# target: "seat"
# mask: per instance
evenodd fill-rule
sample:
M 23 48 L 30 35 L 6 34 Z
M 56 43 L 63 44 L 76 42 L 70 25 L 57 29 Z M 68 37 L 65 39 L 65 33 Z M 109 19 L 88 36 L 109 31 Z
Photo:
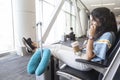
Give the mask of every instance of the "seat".
M 56 72 L 57 74 L 58 75 L 64 77 L 65 77 L 69 80 L 113 80 L 112 79 L 108 79 L 108 78 L 106 79 L 106 77 L 110 72 L 109 72 L 112 68 L 114 69 L 113 67 L 118 65 L 119 67 L 119 63 L 116 62 L 120 60 L 118 60 L 120 55 L 119 52 L 120 54 L 120 32 L 118 32 L 117 37 L 118 35 L 115 45 L 109 50 L 107 54 L 109 54 L 106 60 L 101 63 L 93 62 L 81 59 L 76 59 L 77 62 L 81 62 L 85 64 L 86 64 L 92 68 L 92 70 L 88 71 L 80 71 L 72 68 L 68 66 L 67 65 L 61 68 Z M 113 72 L 112 74 L 114 74 Z M 115 63 L 117 64 L 114 64 Z
M 97 72 L 93 69 L 89 71 L 80 71 L 72 68 L 66 65 L 65 67 L 61 69 L 56 72 L 57 74 L 57 75 L 67 78 L 69 80 L 82 80 L 80 79 L 85 80 L 97 80 L 99 73 Z M 91 75 L 91 73 L 92 73 L 92 74 Z M 94 75 L 93 76 L 93 74 L 94 74 Z
M 68 36 L 70 36 L 70 40 L 75 41 L 75 35 L 76 34 L 72 33 Z

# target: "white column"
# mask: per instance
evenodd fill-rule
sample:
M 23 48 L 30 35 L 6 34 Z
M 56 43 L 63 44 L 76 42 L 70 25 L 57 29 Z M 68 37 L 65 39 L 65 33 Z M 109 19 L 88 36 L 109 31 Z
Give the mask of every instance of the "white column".
M 85 9 L 81 9 L 80 12 L 80 20 L 82 29 L 83 35 L 86 35 L 87 34 L 88 24 L 88 16 Z
M 13 16 L 14 26 L 15 40 L 15 47 L 17 51 L 17 52 L 19 55 L 23 55 L 21 48 L 23 47 L 22 38 L 23 37 L 29 38 L 28 37 L 32 38 L 32 40 L 35 40 L 35 27 L 34 29 L 35 25 L 35 0 L 12 0 L 13 10 Z

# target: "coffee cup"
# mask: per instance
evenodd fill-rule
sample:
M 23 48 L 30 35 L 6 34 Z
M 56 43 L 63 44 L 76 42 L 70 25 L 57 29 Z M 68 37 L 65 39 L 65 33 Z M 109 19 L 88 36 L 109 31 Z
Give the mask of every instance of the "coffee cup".
M 79 48 L 79 43 L 80 42 L 76 41 L 72 43 L 71 44 L 71 45 L 73 49 L 75 54 L 80 56 L 81 55 L 80 46 Z

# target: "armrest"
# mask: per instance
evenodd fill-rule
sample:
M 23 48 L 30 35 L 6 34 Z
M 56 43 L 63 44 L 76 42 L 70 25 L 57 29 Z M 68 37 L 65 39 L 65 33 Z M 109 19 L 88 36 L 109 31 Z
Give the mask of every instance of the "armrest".
M 76 59 L 77 62 L 79 62 L 83 63 L 87 65 L 93 69 L 103 74 L 105 74 L 103 73 L 107 70 L 107 66 L 100 64 L 99 63 L 86 60 L 82 59 Z
M 84 63 L 89 65 L 98 66 L 98 67 L 103 68 L 108 67 L 105 65 L 103 65 L 99 63 L 95 62 L 82 59 L 76 59 L 77 63 L 78 62 Z

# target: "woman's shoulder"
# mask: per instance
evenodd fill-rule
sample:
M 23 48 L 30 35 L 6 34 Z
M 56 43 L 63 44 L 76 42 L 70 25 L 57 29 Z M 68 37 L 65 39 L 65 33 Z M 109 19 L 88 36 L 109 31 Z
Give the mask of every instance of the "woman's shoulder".
M 111 38 L 115 37 L 115 36 L 114 32 L 106 32 L 99 38 Z
M 106 32 L 98 39 L 101 40 L 107 40 L 111 42 L 113 45 L 116 39 L 114 32 Z
M 112 32 L 106 32 L 101 36 L 106 36 L 111 35 L 114 33 Z

